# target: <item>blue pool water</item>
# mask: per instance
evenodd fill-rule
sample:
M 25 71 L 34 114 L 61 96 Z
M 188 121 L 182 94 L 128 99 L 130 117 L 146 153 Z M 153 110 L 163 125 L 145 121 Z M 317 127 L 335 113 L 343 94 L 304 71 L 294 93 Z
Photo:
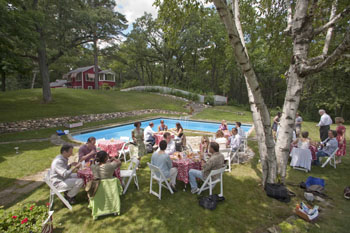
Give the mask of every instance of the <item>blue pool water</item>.
M 184 129 L 202 131 L 211 132 L 215 133 L 219 129 L 220 123 L 216 123 L 197 121 L 187 120 L 187 121 L 175 119 L 163 118 L 154 119 L 140 122 L 142 123 L 141 127 L 144 128 L 148 126 L 151 121 L 154 123 L 153 131 L 158 131 L 158 127 L 160 124 L 160 120 L 164 120 L 165 123 L 168 127 L 168 129 L 175 128 L 175 124 L 179 121 Z M 82 142 L 86 142 L 88 138 L 92 136 L 99 140 L 103 138 L 108 139 L 118 139 L 122 136 L 125 136 L 131 138 L 131 132 L 134 128 L 134 124 L 130 124 L 126 125 L 117 126 L 112 128 L 98 130 L 79 134 L 72 135 L 74 139 Z M 242 129 L 247 133 L 252 126 L 250 125 L 241 125 Z M 229 124 L 228 126 L 230 131 L 235 125 Z

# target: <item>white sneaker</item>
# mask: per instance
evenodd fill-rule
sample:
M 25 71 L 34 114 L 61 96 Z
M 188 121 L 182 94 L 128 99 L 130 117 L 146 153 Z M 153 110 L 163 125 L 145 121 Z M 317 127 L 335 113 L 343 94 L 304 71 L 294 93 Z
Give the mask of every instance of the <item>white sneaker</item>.
M 198 192 L 199 192 L 199 188 L 194 188 L 196 189 L 191 189 L 191 193 L 194 194 Z

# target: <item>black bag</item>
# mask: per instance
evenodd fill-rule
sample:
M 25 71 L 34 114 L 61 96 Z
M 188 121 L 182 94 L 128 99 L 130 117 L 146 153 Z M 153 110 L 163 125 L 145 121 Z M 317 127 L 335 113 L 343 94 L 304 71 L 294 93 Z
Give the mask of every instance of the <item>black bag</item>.
M 344 191 L 344 198 L 348 199 L 349 201 L 350 199 L 350 186 L 349 186 L 345 188 Z
M 199 205 L 206 209 L 213 210 L 215 209 L 217 205 L 217 201 L 216 200 L 213 196 L 212 194 L 211 196 L 203 197 L 202 196 L 199 200 Z
M 290 203 L 290 197 L 288 189 L 282 184 L 273 184 L 267 183 L 265 187 L 265 189 L 267 196 L 274 198 L 282 202 L 288 203 L 289 201 Z

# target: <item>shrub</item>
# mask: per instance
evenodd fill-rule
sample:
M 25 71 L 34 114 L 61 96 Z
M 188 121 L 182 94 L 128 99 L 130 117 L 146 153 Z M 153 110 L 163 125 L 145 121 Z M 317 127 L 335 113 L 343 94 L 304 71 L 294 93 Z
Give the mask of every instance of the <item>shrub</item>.
M 0 232 L 42 232 L 42 226 L 43 222 L 47 219 L 48 215 L 48 202 L 47 205 L 38 206 L 35 204 L 30 204 L 23 206 L 20 203 L 18 210 L 11 211 L 5 212 L 2 208 L 0 211 Z
M 208 104 L 214 106 L 214 96 L 210 95 L 206 95 L 208 96 L 205 96 L 204 101 L 205 104 Z
M 137 86 L 139 85 L 139 82 L 136 80 L 129 80 L 125 81 L 122 85 L 122 88 L 127 88 Z

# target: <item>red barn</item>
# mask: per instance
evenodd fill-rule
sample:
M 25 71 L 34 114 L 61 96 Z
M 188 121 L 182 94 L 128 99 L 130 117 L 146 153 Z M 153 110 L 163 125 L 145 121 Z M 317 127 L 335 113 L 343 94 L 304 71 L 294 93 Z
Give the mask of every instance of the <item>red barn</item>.
M 67 86 L 68 88 L 83 89 L 95 89 L 94 78 L 95 80 L 95 75 L 94 66 L 91 66 L 87 67 L 82 67 L 71 71 L 64 75 L 65 78 L 68 79 Z M 99 88 L 103 87 L 102 86 L 111 88 L 115 86 L 115 74 L 113 71 L 109 70 L 101 70 L 99 67 L 99 74 L 98 72 L 99 80 Z

